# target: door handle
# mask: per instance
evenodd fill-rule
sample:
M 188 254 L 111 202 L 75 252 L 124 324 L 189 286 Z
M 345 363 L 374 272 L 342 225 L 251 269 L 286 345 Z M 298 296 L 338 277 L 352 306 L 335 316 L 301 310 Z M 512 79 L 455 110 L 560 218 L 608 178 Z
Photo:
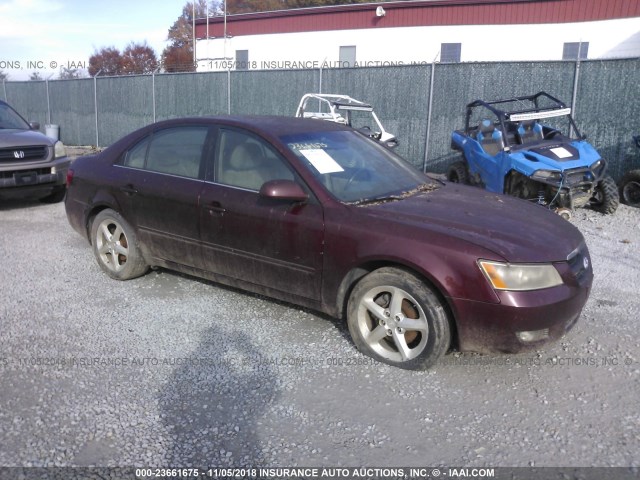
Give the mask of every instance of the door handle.
M 210 215 L 217 215 L 215 214 L 223 215 L 226 211 L 226 209 L 222 207 L 220 203 L 218 202 L 213 202 L 208 205 L 207 206 L 206 208 Z
M 131 196 L 136 194 L 139 192 L 130 184 L 129 184 L 120 188 L 120 192 L 121 191 L 127 195 Z

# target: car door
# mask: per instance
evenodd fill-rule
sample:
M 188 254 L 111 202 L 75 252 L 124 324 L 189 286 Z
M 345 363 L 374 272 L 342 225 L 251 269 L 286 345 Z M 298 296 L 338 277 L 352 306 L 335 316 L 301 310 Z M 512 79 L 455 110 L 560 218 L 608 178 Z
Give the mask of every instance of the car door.
M 131 148 L 124 156 L 122 165 L 126 172 L 126 183 L 121 189 L 130 203 L 129 211 L 134 215 L 133 223 L 137 226 L 139 239 L 149 250 L 152 256 L 159 260 L 191 266 L 199 266 L 201 262 L 201 254 L 199 234 L 199 222 L 198 199 L 204 183 L 205 163 L 203 159 L 207 156 L 210 127 L 202 125 L 186 125 L 157 130 Z
M 215 148 L 215 161 L 210 181 L 205 182 L 200 201 L 200 219 L 203 254 L 206 268 L 218 274 L 252 283 L 262 287 L 316 300 L 320 299 L 324 229 L 322 208 L 313 195 L 304 204 L 261 197 L 258 192 L 265 182 L 278 179 L 293 180 L 307 188 L 294 172 L 286 159 L 264 140 L 243 130 L 220 127 Z

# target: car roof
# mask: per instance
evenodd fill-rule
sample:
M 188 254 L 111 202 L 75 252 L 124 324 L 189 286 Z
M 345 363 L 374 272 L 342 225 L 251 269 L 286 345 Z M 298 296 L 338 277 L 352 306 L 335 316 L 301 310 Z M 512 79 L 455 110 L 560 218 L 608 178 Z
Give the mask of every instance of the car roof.
M 154 124 L 155 127 L 167 127 L 180 125 L 186 123 L 198 123 L 203 121 L 248 129 L 263 132 L 275 136 L 279 136 L 287 134 L 304 133 L 320 131 L 338 131 L 351 130 L 351 128 L 332 122 L 315 119 L 280 116 L 236 115 L 221 115 L 214 116 L 175 118 Z

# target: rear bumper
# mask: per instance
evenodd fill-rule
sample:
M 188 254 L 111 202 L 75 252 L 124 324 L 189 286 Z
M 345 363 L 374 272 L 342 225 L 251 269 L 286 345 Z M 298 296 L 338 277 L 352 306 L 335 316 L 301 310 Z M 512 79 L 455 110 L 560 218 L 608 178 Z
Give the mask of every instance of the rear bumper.
M 460 351 L 517 353 L 537 348 L 542 344 L 559 339 L 575 325 L 588 298 L 593 278 L 591 269 L 582 274 L 579 283 L 575 279 L 560 286 L 542 290 L 523 292 L 502 291 L 497 293 L 500 300 L 500 304 L 495 304 L 459 299 L 450 299 L 457 326 Z M 535 340 L 523 341 L 522 335 L 534 336 Z M 563 278 L 571 273 L 564 272 Z

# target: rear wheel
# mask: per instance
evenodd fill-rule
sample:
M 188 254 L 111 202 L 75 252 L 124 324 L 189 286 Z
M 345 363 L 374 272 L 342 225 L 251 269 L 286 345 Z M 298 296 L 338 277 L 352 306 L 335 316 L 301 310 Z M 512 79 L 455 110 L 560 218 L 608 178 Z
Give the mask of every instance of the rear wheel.
M 94 254 L 102 270 L 114 279 L 127 280 L 143 275 L 149 269 L 138 247 L 136 235 L 133 229 L 120 214 L 113 210 L 107 209 L 102 211 L 94 218 L 91 229 L 91 237 Z
M 629 206 L 640 207 L 640 170 L 634 170 L 625 174 L 620 183 L 620 200 Z
M 348 327 L 353 340 L 360 351 L 382 362 L 405 369 L 425 369 L 435 364 L 448 350 L 451 342 L 451 329 L 447 313 L 441 301 L 434 291 L 413 274 L 400 269 L 385 267 L 368 274 L 355 287 L 349 299 L 347 314 Z
M 457 161 L 450 166 L 447 173 L 447 179 L 451 182 L 455 183 L 468 184 L 469 182 L 469 177 L 466 163 L 463 161 Z
M 605 176 L 599 181 L 594 190 L 593 196 L 591 200 L 591 207 L 598 212 L 605 214 L 612 214 L 616 211 L 619 204 L 619 198 L 618 189 L 613 179 L 609 176 Z

